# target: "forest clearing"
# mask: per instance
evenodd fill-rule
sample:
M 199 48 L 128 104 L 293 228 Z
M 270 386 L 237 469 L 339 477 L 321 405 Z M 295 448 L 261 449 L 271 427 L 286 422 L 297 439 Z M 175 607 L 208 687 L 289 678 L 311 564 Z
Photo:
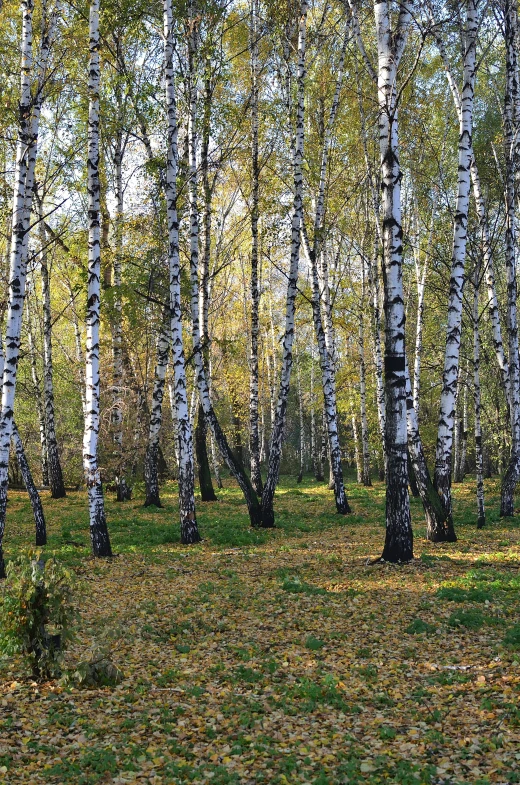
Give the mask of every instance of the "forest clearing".
M 81 610 L 78 639 L 66 656 L 69 668 L 93 649 L 107 653 L 124 674 L 117 687 L 75 689 L 50 682 L 37 684 L 20 677 L 20 663 L 0 664 L 0 780 L 13 785 L 24 783 L 88 784 L 107 783 L 311 783 L 315 785 L 398 783 L 402 785 L 513 783 L 520 781 L 520 606 L 519 587 L 520 531 L 517 518 L 506 522 L 498 520 L 499 483 L 487 482 L 491 522 L 487 529 L 477 532 L 472 504 L 474 481 L 456 487 L 458 544 L 430 544 L 424 537 L 424 522 L 419 500 L 412 502 L 417 557 L 410 565 L 367 564 L 378 555 L 384 524 L 384 485 L 352 490 L 356 513 L 345 519 L 330 511 L 330 492 L 309 479 L 300 485 L 285 479 L 277 497 L 279 529 L 260 533 L 249 528 L 239 491 L 226 486 L 217 504 L 199 504 L 203 543 L 186 550 L 170 522 L 175 504 L 170 486 L 164 493 L 166 509 L 143 512 L 141 499 L 123 506 L 109 502 L 115 558 L 94 563 L 88 555 L 88 516 L 82 494 L 71 494 L 57 505 L 44 498 L 49 520 L 49 548 L 74 568 L 74 597 Z M 17 550 L 31 538 L 27 495 L 12 493 L 10 548 Z
M 517 0 L 5 0 L 0 3 L 0 608 L 0 780 L 2 784 L 249 783 L 480 785 L 520 783 L 520 608 L 518 486 L 520 479 L 520 363 L 518 309 L 520 182 L 520 26 Z

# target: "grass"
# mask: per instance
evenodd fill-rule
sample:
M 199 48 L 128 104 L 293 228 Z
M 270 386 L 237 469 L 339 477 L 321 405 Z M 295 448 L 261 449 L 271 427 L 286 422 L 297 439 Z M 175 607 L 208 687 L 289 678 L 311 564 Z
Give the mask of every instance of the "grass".
M 163 509 L 144 508 L 142 490 L 137 487 L 134 501 L 120 505 L 107 497 L 106 510 L 115 558 L 96 561 L 90 557 L 87 504 L 82 492 L 54 502 L 43 494 L 50 541 L 45 550 L 71 566 L 77 576 L 76 595 L 82 612 L 77 641 L 69 656 L 71 666 L 96 647 L 107 652 L 126 677 L 118 687 L 78 690 L 50 682 L 35 687 L 18 660 L 0 660 L 0 781 L 15 785 L 179 784 L 183 783 L 304 785 L 418 785 L 520 782 L 516 742 L 520 720 L 520 602 L 519 597 L 520 519 L 498 520 L 497 481 L 486 483 L 489 526 L 477 532 L 473 485 L 454 486 L 457 544 L 434 544 L 424 541 L 424 519 L 419 502 L 412 501 L 416 559 L 409 565 L 368 564 L 381 554 L 384 537 L 384 487 L 377 481 L 371 489 L 348 485 L 352 516 L 337 516 L 331 492 L 307 477 L 301 485 L 284 477 L 275 503 L 276 530 L 251 531 L 241 493 L 228 481 L 216 503 L 197 503 L 197 515 L 204 542 L 190 549 L 179 544 L 176 483 L 167 483 L 162 490 Z M 9 559 L 32 543 L 32 515 L 26 494 L 11 491 L 4 548 Z

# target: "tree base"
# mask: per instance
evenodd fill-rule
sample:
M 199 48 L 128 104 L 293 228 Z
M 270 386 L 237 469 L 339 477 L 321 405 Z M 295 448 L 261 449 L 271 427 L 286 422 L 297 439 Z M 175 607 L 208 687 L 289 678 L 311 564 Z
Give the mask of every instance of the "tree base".
M 345 499 L 344 501 L 340 503 L 336 502 L 336 512 L 341 515 L 346 515 L 351 514 L 352 511 L 347 500 Z
M 480 517 L 478 517 L 477 524 L 477 529 L 481 529 L 485 527 L 486 520 L 484 515 Z
M 457 538 L 452 525 L 448 528 L 445 528 L 428 531 L 426 538 L 429 541 L 433 543 L 445 543 L 443 542 L 452 543 L 457 542 Z
M 103 558 L 112 557 L 112 553 L 104 508 L 103 492 L 101 482 L 88 488 L 89 503 L 90 511 L 90 531 L 93 556 L 99 558 Z
M 261 520 L 260 524 L 261 528 L 268 529 L 275 528 L 275 523 L 274 508 L 266 506 L 261 509 Z
M 51 498 L 54 499 L 66 498 L 67 495 L 64 487 L 61 487 L 63 488 L 57 490 L 53 490 L 51 485 Z
M 190 545 L 199 543 L 202 539 L 199 533 L 196 518 L 193 512 L 187 520 L 181 521 L 181 543 L 185 545 Z
M 300 484 L 302 482 L 303 478 L 303 474 L 300 470 L 300 472 L 297 477 L 297 484 Z
M 116 501 L 121 502 L 130 501 L 132 497 L 132 489 L 127 485 L 126 480 L 123 478 L 117 481 L 116 495 Z
M 210 489 L 201 487 L 200 490 L 201 497 L 201 501 L 206 502 L 215 502 L 219 500 L 215 493 L 212 487 Z
M 5 563 L 3 556 L 3 550 L 0 546 L 0 580 L 2 580 L 6 578 L 6 574 Z
M 163 506 L 158 495 L 156 496 L 147 496 L 143 505 L 145 507 L 155 506 L 156 507 L 161 509 L 164 507 Z

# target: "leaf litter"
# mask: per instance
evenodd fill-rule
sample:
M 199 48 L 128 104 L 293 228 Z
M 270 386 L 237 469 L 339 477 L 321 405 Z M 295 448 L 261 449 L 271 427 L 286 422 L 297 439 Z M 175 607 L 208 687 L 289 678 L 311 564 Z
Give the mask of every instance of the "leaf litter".
M 477 533 L 472 526 L 460 526 L 457 545 L 432 545 L 421 538 L 421 509 L 414 507 L 417 558 L 409 565 L 365 564 L 380 552 L 383 535 L 381 508 L 382 486 L 359 492 L 354 502 L 362 520 L 337 519 L 310 532 L 279 530 L 259 544 L 220 548 L 209 538 L 191 551 L 171 542 L 142 549 L 122 548 L 119 557 L 108 562 L 73 556 L 81 618 L 77 642 L 67 655 L 72 672 L 78 663 L 107 661 L 123 676 L 108 686 L 55 681 L 32 683 L 17 660 L 0 663 L 0 781 L 14 785 L 30 783 L 72 783 L 79 785 L 138 783 L 270 783 L 444 785 L 520 782 L 520 668 L 518 574 L 520 543 L 518 523 L 501 523 Z M 309 482 L 308 492 L 326 516 L 330 507 L 330 496 Z M 281 493 L 278 502 L 288 518 L 299 519 L 297 500 Z M 201 505 L 200 522 L 214 514 L 211 505 Z M 219 503 L 219 515 L 225 517 L 226 499 Z

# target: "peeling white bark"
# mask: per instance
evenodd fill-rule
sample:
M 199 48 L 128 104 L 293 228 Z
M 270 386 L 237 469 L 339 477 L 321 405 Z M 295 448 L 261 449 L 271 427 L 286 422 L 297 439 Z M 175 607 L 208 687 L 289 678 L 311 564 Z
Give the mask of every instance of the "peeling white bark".
M 466 19 L 463 33 L 464 51 L 463 76 L 463 88 L 461 93 L 458 153 L 458 180 L 455 212 L 446 342 L 436 450 L 435 484 L 445 508 L 449 515 L 444 535 L 446 541 L 456 541 L 451 514 L 451 482 L 453 437 L 457 380 L 459 372 L 463 289 L 465 280 L 465 268 L 468 218 L 471 177 L 474 90 L 476 70 L 476 49 L 477 17 L 475 0 L 468 0 L 466 7 Z
M 99 0 L 91 0 L 89 18 L 89 46 L 90 58 L 88 88 L 89 98 L 87 176 L 88 206 L 88 288 L 87 297 L 85 371 L 85 426 L 83 442 L 83 464 L 89 502 L 91 544 L 94 557 L 112 556 L 105 514 L 103 492 L 97 454 L 99 429 L 100 383 L 99 342 L 100 314 L 100 196 L 99 161 L 99 123 L 100 77 Z

